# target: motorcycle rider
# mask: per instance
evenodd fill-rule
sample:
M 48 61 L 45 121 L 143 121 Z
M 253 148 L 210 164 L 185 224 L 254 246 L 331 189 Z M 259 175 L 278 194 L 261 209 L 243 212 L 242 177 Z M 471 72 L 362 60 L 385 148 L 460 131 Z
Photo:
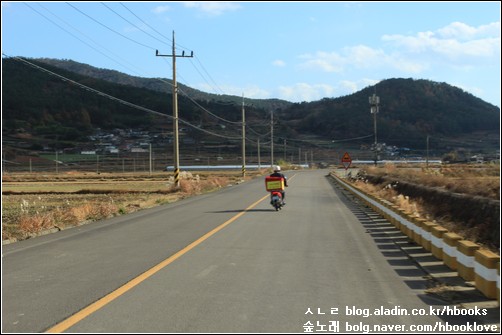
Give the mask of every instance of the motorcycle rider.
M 284 179 L 284 186 L 287 187 L 288 187 L 287 181 L 287 177 L 283 174 L 281 172 L 281 168 L 279 165 L 275 165 L 273 168 L 274 173 L 270 174 L 270 177 L 280 177 Z M 284 200 L 285 200 L 285 191 L 283 190 L 281 191 L 282 199 L 282 204 L 284 205 L 286 204 Z

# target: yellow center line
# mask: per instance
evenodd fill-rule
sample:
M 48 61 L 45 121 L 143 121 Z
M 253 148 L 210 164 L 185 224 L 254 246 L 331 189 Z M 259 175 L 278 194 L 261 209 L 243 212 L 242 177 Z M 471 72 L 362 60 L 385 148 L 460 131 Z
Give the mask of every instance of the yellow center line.
M 207 233 L 178 252 L 156 265 L 137 277 L 128 282 L 116 290 L 110 293 L 97 301 L 86 307 L 70 317 L 59 323 L 46 331 L 48 333 L 59 333 L 66 330 L 106 305 L 122 295 L 159 271 L 189 251 L 194 248 L 213 235 L 228 225 L 236 220 L 270 195 L 266 195 L 239 213 L 211 231 Z

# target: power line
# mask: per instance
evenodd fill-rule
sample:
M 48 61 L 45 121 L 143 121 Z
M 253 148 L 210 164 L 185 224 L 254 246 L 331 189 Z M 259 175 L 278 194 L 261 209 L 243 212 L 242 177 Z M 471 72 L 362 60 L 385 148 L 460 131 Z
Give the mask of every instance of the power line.
M 121 18 L 128 23 L 132 25 L 139 30 L 151 37 L 160 42 L 164 44 L 168 44 L 147 32 L 142 29 L 133 23 L 128 20 L 118 13 L 111 8 L 107 5 L 105 3 L 101 2 L 101 4 L 107 8 L 112 12 Z
M 223 94 L 225 94 L 223 91 L 217 84 L 205 68 L 202 63 L 198 57 L 195 57 L 195 58 L 200 66 L 201 66 L 204 71 L 208 76 L 209 78 L 213 83 L 217 89 L 217 90 Z M 205 81 L 205 77 L 197 70 L 201 75 L 204 79 Z M 206 81 L 210 87 L 211 85 L 206 79 Z M 192 61 L 192 65 L 197 69 L 193 63 Z
M 65 82 L 69 82 L 78 86 L 83 89 L 109 99 L 120 103 L 129 107 L 133 108 L 164 117 L 173 118 L 172 116 L 155 111 L 148 108 L 137 105 L 116 97 L 110 95 L 80 83 L 71 79 L 65 77 L 54 72 L 37 65 L 30 62 L 25 59 L 18 57 L 14 57 L 1 53 L 5 56 L 19 61 L 29 65 L 41 71 L 57 77 Z M 182 119 L 179 119 L 180 122 L 188 126 L 200 131 L 214 136 L 231 140 L 240 140 L 242 137 L 235 137 L 227 136 L 220 134 L 204 129 L 192 124 L 189 122 Z
M 192 98 L 188 96 L 188 94 L 179 88 L 178 88 L 180 92 L 184 94 L 184 96 L 185 96 L 197 106 L 212 116 L 222 121 L 232 124 L 241 124 L 241 122 L 237 121 L 233 121 L 227 120 L 216 115 L 205 108 L 198 103 Z
M 136 41 L 118 32 L 102 23 L 95 19 L 90 16 L 82 11 L 71 4 L 67 2 L 65 3 L 70 6 L 80 13 L 85 16 L 102 26 L 120 36 L 132 42 L 152 50 L 156 50 L 156 49 L 152 47 Z
M 95 19 L 89 15 L 69 3 L 66 3 L 70 6 L 82 14 L 100 25 L 113 32 L 132 42 L 150 49 L 155 50 L 154 48 L 132 39 L 116 31 Z M 197 103 L 186 92 L 182 91 L 183 94 L 191 101 L 210 115 L 222 121 L 232 124 L 240 124 L 240 122 L 230 121 L 216 115 L 208 110 Z M 108 56 L 87 43 L 57 24 L 46 17 L 31 7 L 27 5 L 28 6 L 51 22 L 56 25 L 61 29 L 65 31 L 83 43 L 115 62 L 117 62 L 116 60 Z M 127 22 L 151 37 L 165 44 L 165 42 L 160 40 L 154 36 L 146 32 L 122 16 L 105 4 L 100 3 L 107 8 L 115 14 Z M 172 84 L 164 80 L 160 79 L 159 80 L 172 86 Z M 123 6 L 139 19 L 138 16 L 133 13 L 128 8 L 123 5 Z M 193 64 L 193 62 L 191 62 L 194 67 L 204 79 L 204 77 Z M 203 67 L 199 59 L 197 58 L 198 62 Z M 140 19 L 143 23 L 145 21 Z M 119 64 L 123 66 L 122 64 L 118 63 Z
M 372 134 L 369 135 L 358 137 L 346 139 L 334 140 L 332 140 L 332 143 L 343 142 L 357 140 L 366 138 L 371 137 L 374 135 Z
M 188 98 L 196 105 L 212 116 L 224 122 L 230 123 L 233 124 L 240 124 L 240 122 L 236 122 L 228 120 L 225 119 L 216 115 L 200 105 L 185 92 L 178 88 L 178 90 L 184 94 L 184 96 Z M 134 25 L 136 27 L 144 32 L 150 36 L 158 40 L 158 39 L 144 31 L 140 28 L 136 26 L 132 23 L 116 13 L 118 15 L 129 23 Z M 198 68 L 194 66 L 192 62 L 191 62 L 194 67 L 204 80 L 206 80 L 202 73 L 198 70 Z M 140 18 L 128 9 L 129 11 L 139 19 Z M 105 5 L 105 6 L 111 10 L 108 6 Z M 196 58 L 198 61 L 198 57 L 193 57 Z M 199 65 L 200 63 L 202 67 L 202 65 L 199 60 Z M 144 21 L 140 19 L 143 23 Z M 124 6 L 126 9 L 128 8 Z
M 32 7 L 25 3 L 30 8 L 37 13 L 61 29 L 91 48 L 109 59 L 139 75 L 141 74 L 121 64 L 115 59 L 105 54 L 77 36 L 73 34 Z M 66 3 L 74 9 L 98 24 L 128 40 L 150 49 L 154 49 L 154 48 L 132 39 L 120 33 L 100 22 L 76 7 L 69 3 Z M 218 120 L 232 124 L 240 125 L 241 122 L 228 120 L 218 116 L 202 106 L 198 103 L 184 91 L 180 90 L 190 101 L 210 115 L 218 119 Z M 101 3 L 102 5 L 127 22 L 151 37 L 164 44 L 165 42 L 148 33 L 122 16 L 104 3 Z M 89 37 L 54 14 L 44 8 L 47 11 L 86 37 L 94 43 L 114 55 L 115 57 L 120 58 L 120 57 L 95 42 Z M 198 63 L 205 72 L 220 91 L 224 94 L 222 90 L 217 85 L 203 65 L 199 58 L 196 57 Z M 129 9 L 125 5 L 121 4 L 126 9 L 137 18 L 155 31 L 160 35 L 167 39 L 166 37 L 147 24 Z M 191 63 L 205 81 L 211 86 L 202 73 L 198 69 L 192 61 Z M 172 84 L 167 81 L 157 78 L 159 80 L 172 86 Z M 252 132 L 253 129 L 249 128 Z
M 101 51 L 97 49 L 85 41 L 84 41 L 58 24 L 35 9 L 26 3 L 23 3 L 27 6 L 41 16 L 53 24 L 73 37 L 77 39 L 92 49 L 125 68 L 139 75 L 141 74 L 119 62 L 115 59 L 107 55 Z M 37 2 L 37 4 L 49 13 L 64 23 L 68 26 L 84 36 L 93 43 L 99 47 L 105 50 L 117 58 L 119 58 L 123 61 L 130 64 L 130 65 L 135 66 L 135 65 L 130 63 L 126 60 L 122 58 L 118 55 L 109 50 L 95 41 L 90 37 L 78 29 L 73 26 L 69 23 L 55 14 L 53 13 L 41 4 Z
M 164 38 L 169 42 L 172 42 L 172 40 L 156 30 L 156 29 L 151 26 L 146 22 L 143 20 L 132 11 L 126 6 L 121 2 L 120 3 L 121 5 L 133 15 L 139 20 L 151 29 Z

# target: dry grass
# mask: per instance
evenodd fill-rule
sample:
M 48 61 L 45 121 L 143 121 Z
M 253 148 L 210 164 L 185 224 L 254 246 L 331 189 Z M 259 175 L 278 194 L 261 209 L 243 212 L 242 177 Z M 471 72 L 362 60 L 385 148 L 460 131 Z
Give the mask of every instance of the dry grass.
M 402 195 L 397 193 L 390 185 L 383 187 L 364 182 L 359 180 L 354 183 L 355 186 L 365 192 L 376 196 L 380 198 L 391 202 L 397 206 L 404 211 L 410 213 L 415 216 L 424 218 L 429 220 L 433 220 L 432 216 L 427 211 L 426 206 L 423 206 L 421 202 L 412 200 L 409 196 Z
M 69 173 L 56 175 L 40 174 L 9 174 L 3 176 L 2 215 L 2 240 L 20 240 L 32 237 L 53 229 L 57 230 L 111 217 L 129 213 L 171 202 L 194 195 L 209 192 L 228 185 L 240 182 L 244 179 L 234 172 L 215 173 L 215 172 L 202 175 L 193 175 L 189 173 L 182 173 L 179 188 L 173 186 L 173 178 L 161 173 L 152 175 L 146 174 L 85 174 Z M 261 175 L 257 171 L 254 175 Z
M 426 186 L 442 188 L 449 191 L 459 193 L 485 197 L 497 200 L 500 200 L 500 165 L 489 164 L 476 166 L 466 165 L 443 166 L 435 168 L 400 168 L 392 164 L 388 164 L 383 167 L 367 167 L 361 170 L 376 176 L 382 176 L 393 177 L 403 181 L 407 181 Z
M 370 167 L 362 169 L 364 173 L 376 176 L 384 176 L 394 180 L 405 181 L 415 184 L 443 189 L 453 192 L 499 200 L 500 196 L 500 171 L 499 166 L 482 166 L 478 167 L 464 166 L 450 166 L 433 169 L 409 168 L 399 168 L 393 165 L 388 165 L 384 167 Z M 479 216 L 479 223 L 473 226 L 466 225 L 464 221 L 452 219 L 453 215 L 445 214 L 437 216 L 437 208 L 440 204 L 433 206 L 426 204 L 422 198 L 412 198 L 398 193 L 391 184 L 372 184 L 363 180 L 356 180 L 354 185 L 367 193 L 372 194 L 393 203 L 405 211 L 414 215 L 439 224 L 451 231 L 456 233 L 468 240 L 475 242 L 499 254 L 498 246 L 479 237 L 484 234 L 487 228 L 483 224 L 483 218 Z

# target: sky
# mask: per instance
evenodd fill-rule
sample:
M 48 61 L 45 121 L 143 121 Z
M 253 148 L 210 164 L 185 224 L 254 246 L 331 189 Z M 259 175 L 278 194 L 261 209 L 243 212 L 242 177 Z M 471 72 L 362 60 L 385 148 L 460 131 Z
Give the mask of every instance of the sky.
M 28 2 L 2 1 L 2 57 L 20 57 L 66 59 L 139 77 L 172 79 L 172 42 L 175 35 L 175 54 L 194 57 L 176 57 L 176 78 L 178 82 L 209 93 L 236 95 L 254 99 L 282 99 L 293 102 L 306 102 L 349 95 L 386 79 L 395 78 L 424 79 L 453 85 L 500 108 L 501 84 L 500 2 L 466 1 L 429 2 L 135 2 Z

